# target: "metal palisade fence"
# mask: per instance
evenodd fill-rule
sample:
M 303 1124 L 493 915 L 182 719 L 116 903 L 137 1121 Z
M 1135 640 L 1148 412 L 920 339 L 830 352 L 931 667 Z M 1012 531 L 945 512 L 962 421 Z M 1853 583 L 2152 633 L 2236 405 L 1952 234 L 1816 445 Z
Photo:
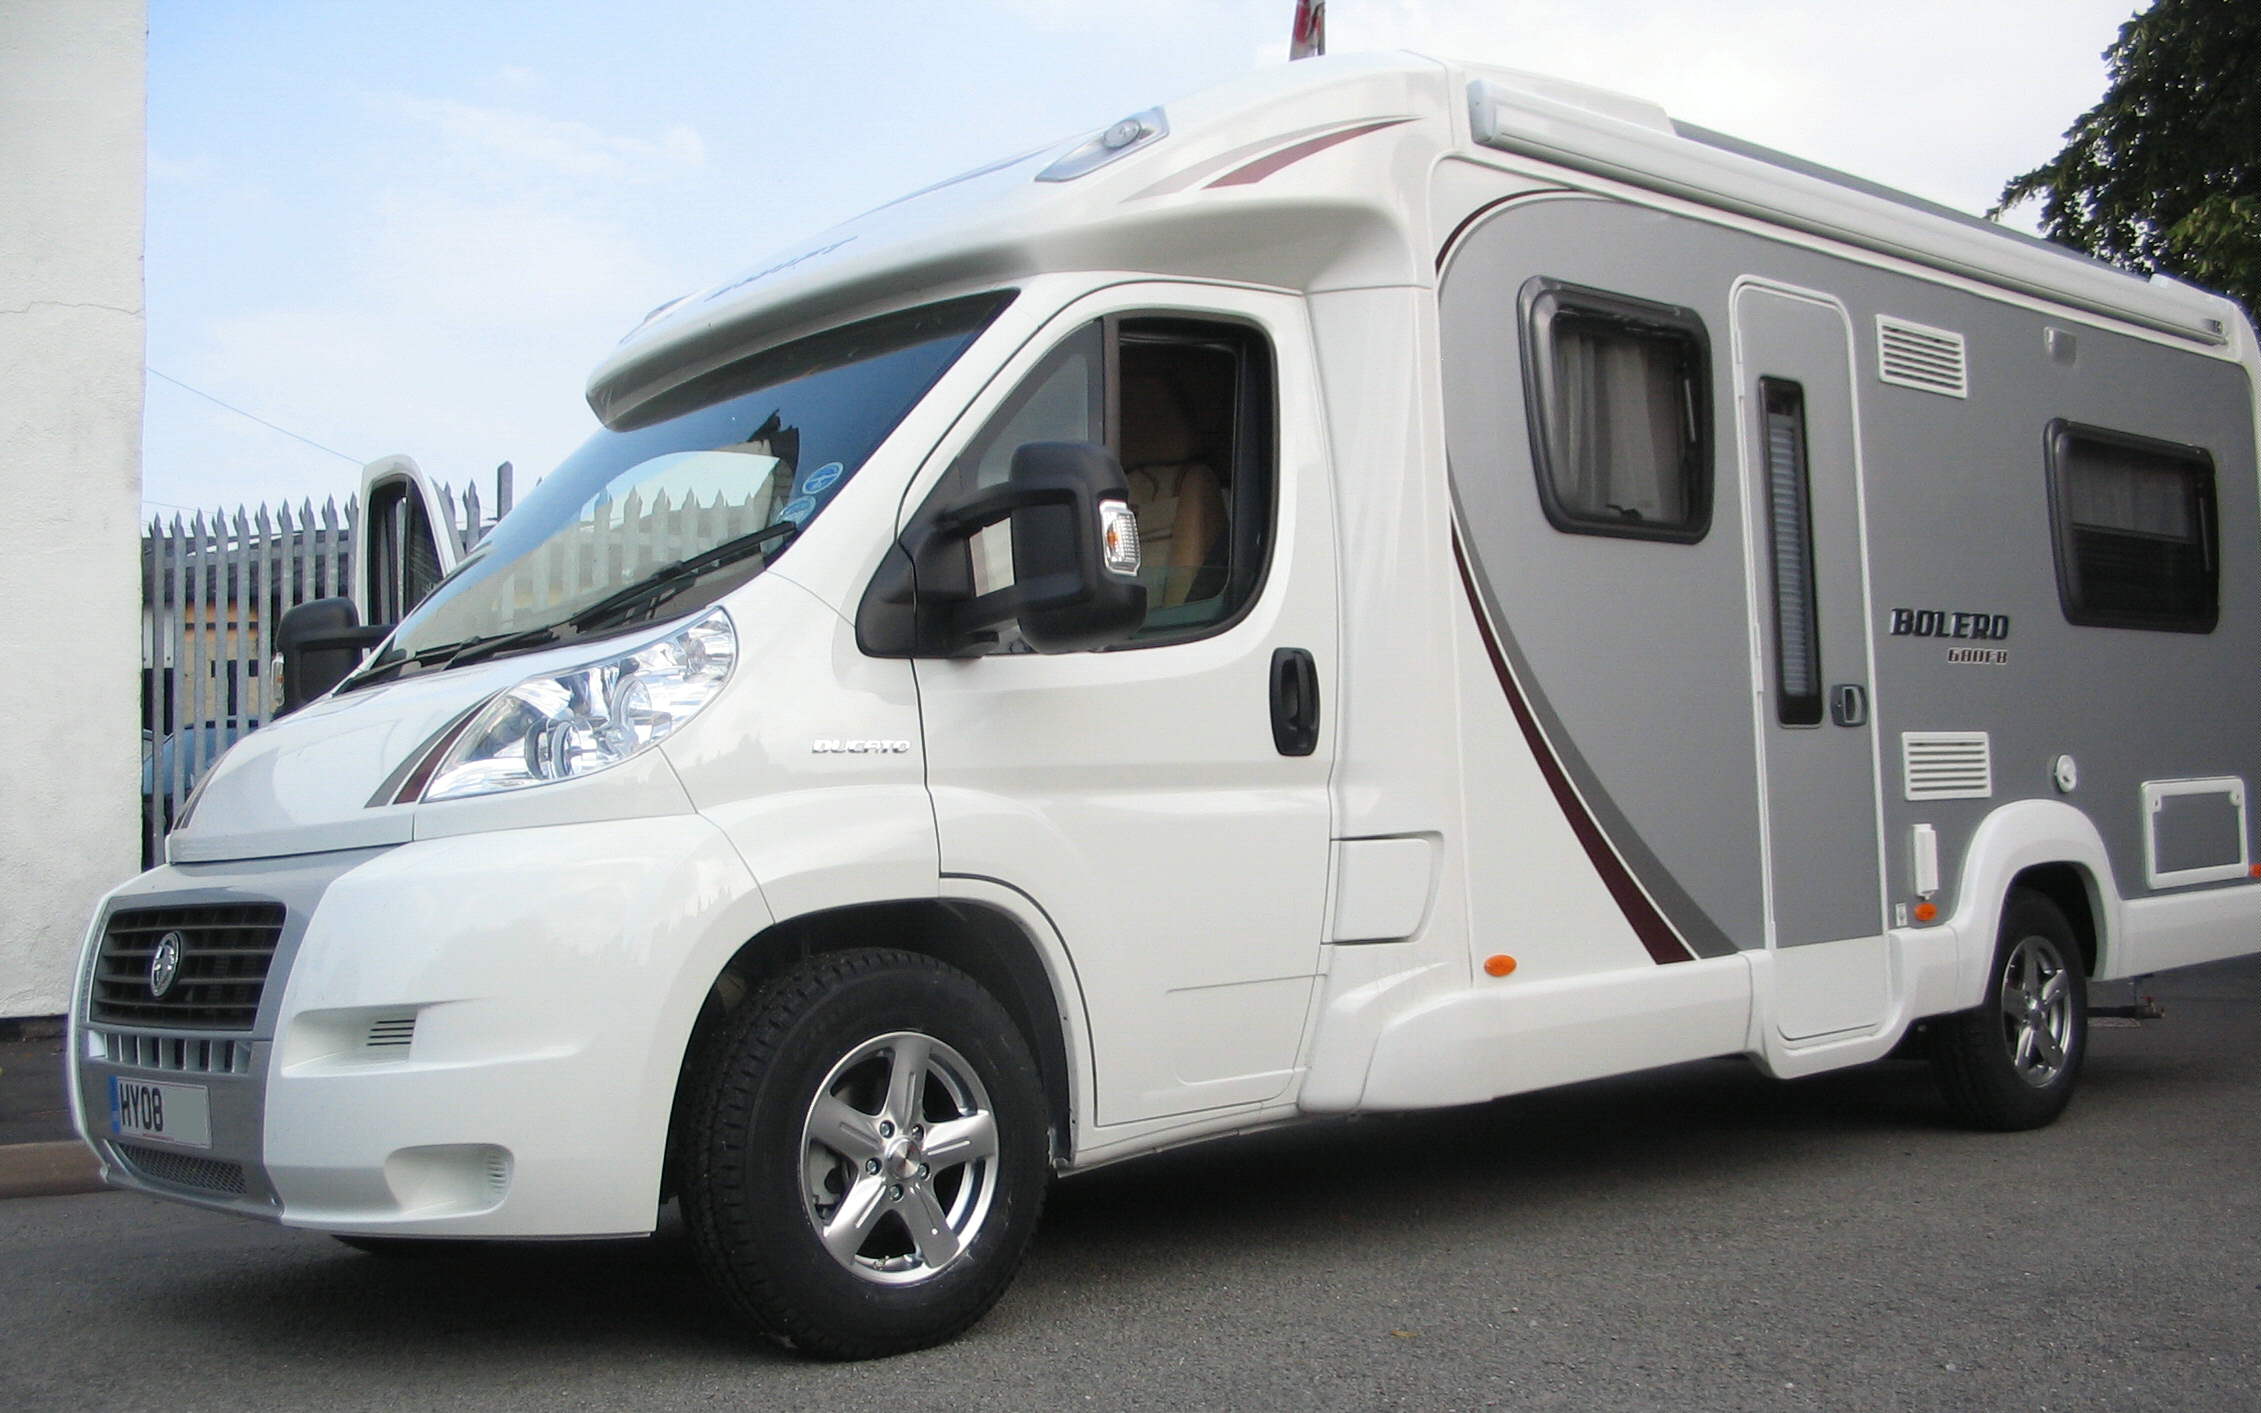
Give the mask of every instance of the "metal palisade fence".
M 143 863 L 162 857 L 162 841 L 197 780 L 235 739 L 273 718 L 282 686 L 273 673 L 274 631 L 284 612 L 305 601 L 351 593 L 358 502 L 350 497 L 341 511 L 333 499 L 316 508 L 311 502 L 151 520 L 143 537 L 142 692 Z M 452 536 L 459 553 L 468 551 L 489 528 L 475 486 L 458 493 L 439 486 L 434 533 Z M 496 516 L 508 511 L 509 481 L 499 483 Z

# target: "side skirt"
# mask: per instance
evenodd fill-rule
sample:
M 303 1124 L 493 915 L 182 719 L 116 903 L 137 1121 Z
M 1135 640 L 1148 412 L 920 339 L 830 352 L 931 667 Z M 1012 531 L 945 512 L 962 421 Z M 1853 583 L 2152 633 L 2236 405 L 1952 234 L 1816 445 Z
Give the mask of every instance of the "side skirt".
M 1445 996 L 1395 1017 L 1380 1033 L 1358 1110 L 1414 1109 L 1480 1102 L 1502 1096 L 1746 1050 L 1751 1014 L 1752 975 L 1741 954 L 1545 981 L 1508 979 Z

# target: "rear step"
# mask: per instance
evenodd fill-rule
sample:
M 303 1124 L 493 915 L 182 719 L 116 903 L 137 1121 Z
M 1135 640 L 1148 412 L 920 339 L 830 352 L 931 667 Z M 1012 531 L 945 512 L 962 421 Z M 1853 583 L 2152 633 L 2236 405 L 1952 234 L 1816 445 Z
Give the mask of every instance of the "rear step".
M 2146 976 L 2128 979 L 2130 999 L 2127 1003 L 2103 1005 L 2091 1003 L 2086 1009 L 2090 1019 L 2116 1019 L 2132 1024 L 2137 1022 L 2163 1019 L 2166 1013 L 2156 998 L 2141 992 L 2141 986 L 2150 979 Z

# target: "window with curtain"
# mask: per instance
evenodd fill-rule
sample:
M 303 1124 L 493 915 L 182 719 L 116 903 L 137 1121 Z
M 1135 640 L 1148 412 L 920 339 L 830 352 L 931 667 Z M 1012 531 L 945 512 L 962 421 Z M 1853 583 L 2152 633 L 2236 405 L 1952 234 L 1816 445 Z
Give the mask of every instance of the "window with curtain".
M 1710 518 L 1710 476 L 1708 362 L 1702 323 L 1692 311 L 1542 280 L 1526 287 L 1524 361 L 1541 498 L 1550 522 L 1564 531 L 1688 542 L 1702 538 Z

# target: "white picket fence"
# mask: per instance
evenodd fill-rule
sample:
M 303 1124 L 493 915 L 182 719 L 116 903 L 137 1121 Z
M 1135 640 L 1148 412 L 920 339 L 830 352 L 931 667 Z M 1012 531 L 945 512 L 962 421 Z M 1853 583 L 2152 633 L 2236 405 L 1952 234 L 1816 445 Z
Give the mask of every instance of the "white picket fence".
M 145 864 L 160 856 L 162 837 L 200 775 L 237 736 L 272 719 L 281 688 L 272 671 L 274 627 L 290 608 L 305 601 L 350 593 L 355 528 L 361 508 L 349 497 L 341 511 L 333 499 L 317 509 L 311 502 L 151 520 L 143 538 L 143 831 Z M 460 551 L 467 551 L 490 527 L 474 485 L 458 493 L 442 486 L 436 532 L 452 535 Z M 508 475 L 498 480 L 497 517 L 509 509 Z

